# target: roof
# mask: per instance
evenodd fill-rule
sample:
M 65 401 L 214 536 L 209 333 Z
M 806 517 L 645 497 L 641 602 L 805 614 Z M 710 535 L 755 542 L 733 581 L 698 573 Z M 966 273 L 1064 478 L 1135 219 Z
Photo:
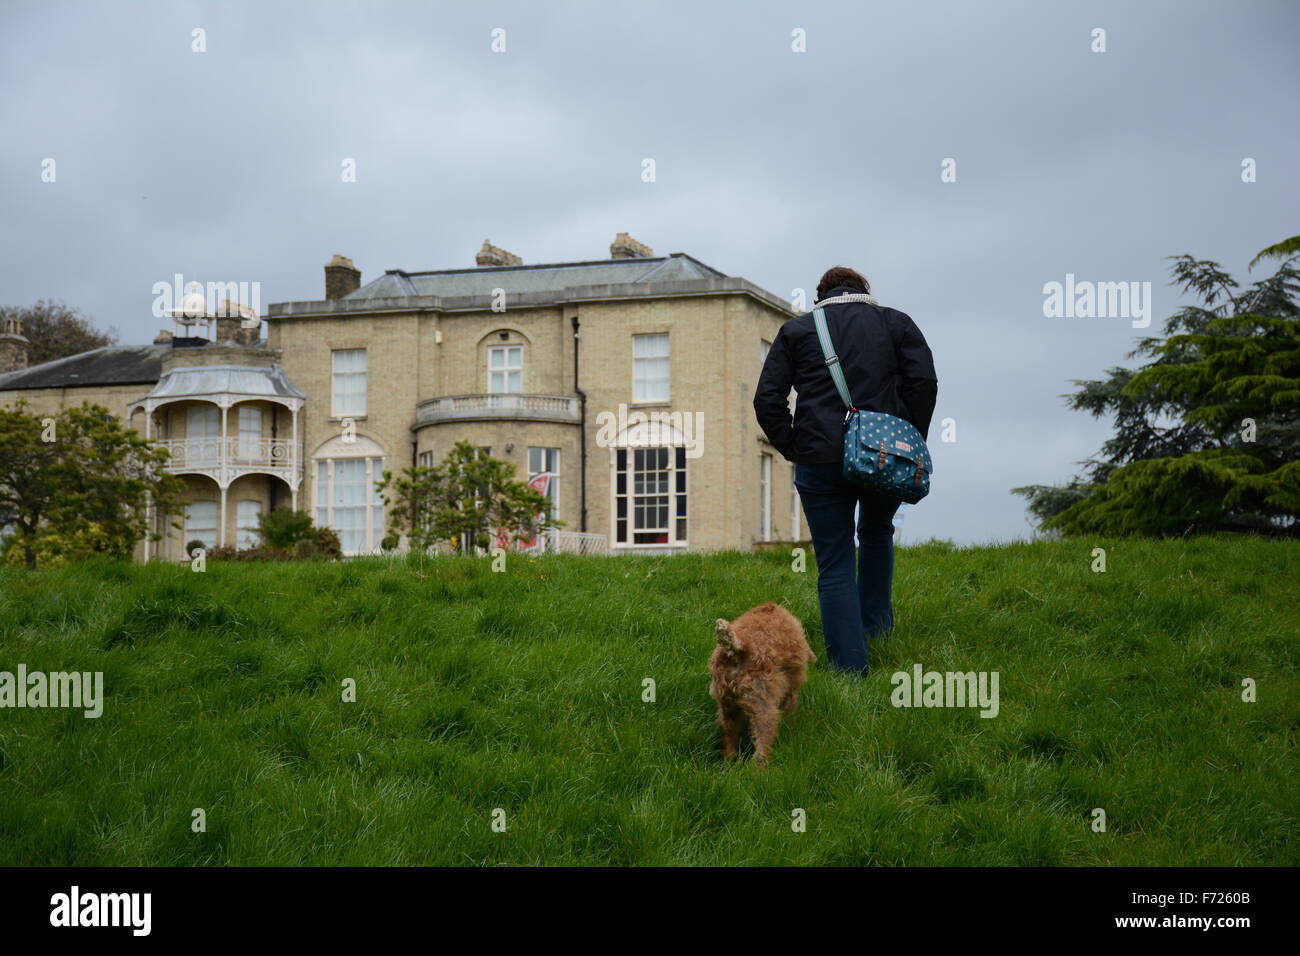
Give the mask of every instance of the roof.
M 145 398 L 175 398 L 223 394 L 306 399 L 306 395 L 294 386 L 280 366 L 270 367 L 229 365 L 176 367 L 166 372 Z
M 726 278 L 725 274 L 683 253 L 674 253 L 669 256 L 617 259 L 551 264 L 492 266 L 421 272 L 391 270 L 344 297 L 348 300 L 381 299 L 411 296 L 490 296 L 497 287 L 509 293 L 557 293 L 576 287 L 599 285 L 719 278 Z
M 161 359 L 170 349 L 170 345 L 148 345 L 144 346 L 106 346 L 0 375 L 0 390 L 96 386 L 126 384 L 153 384 L 161 376 Z
M 106 346 L 0 375 L 0 391 L 51 388 L 93 387 L 115 385 L 154 385 L 162 376 L 162 357 L 174 350 L 171 344 L 139 346 Z M 264 348 L 266 343 L 264 338 L 256 347 Z M 195 352 L 200 351 L 206 346 L 193 346 Z M 298 398 L 302 394 L 294 390 L 291 395 Z M 221 343 L 223 348 L 228 348 L 230 343 Z

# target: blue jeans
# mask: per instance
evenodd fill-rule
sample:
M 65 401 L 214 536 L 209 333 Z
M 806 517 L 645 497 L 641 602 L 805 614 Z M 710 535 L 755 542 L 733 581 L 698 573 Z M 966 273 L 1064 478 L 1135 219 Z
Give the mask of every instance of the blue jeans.
M 822 464 L 796 464 L 794 480 L 809 527 L 818 569 L 818 593 L 828 664 L 833 669 L 865 676 L 868 669 L 868 641 L 892 628 L 893 517 L 900 503 L 871 489 L 849 484 L 842 476 L 841 462 Z M 857 524 L 858 548 L 855 582 L 854 541 L 854 506 L 860 506 Z

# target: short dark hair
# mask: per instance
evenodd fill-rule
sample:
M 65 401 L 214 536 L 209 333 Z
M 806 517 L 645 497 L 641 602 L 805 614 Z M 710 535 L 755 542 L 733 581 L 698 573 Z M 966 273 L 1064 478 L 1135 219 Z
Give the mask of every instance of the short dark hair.
M 818 284 L 816 296 L 818 301 L 826 297 L 830 290 L 840 286 L 848 286 L 864 293 L 870 293 L 870 285 L 866 278 L 855 270 L 842 266 L 836 266 L 826 271 Z

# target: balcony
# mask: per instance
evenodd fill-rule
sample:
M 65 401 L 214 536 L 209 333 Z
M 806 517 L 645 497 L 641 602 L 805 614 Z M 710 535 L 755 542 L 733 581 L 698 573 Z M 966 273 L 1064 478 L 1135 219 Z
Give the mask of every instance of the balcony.
M 580 424 L 579 399 L 573 396 L 517 393 L 490 393 L 438 397 L 417 404 L 415 427 L 452 422 L 494 420 L 512 420 Z
M 277 475 L 296 487 L 302 471 L 301 457 L 297 443 L 289 439 L 256 438 L 244 436 L 230 436 L 223 438 L 154 439 L 153 444 L 168 451 L 170 456 L 165 469 L 173 473 L 197 473 L 211 475 L 224 484 L 242 475 L 259 473 Z

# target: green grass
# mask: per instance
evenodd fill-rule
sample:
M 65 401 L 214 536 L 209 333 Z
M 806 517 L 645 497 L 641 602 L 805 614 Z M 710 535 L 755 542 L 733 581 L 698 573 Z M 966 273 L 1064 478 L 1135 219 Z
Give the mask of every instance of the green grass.
M 898 549 L 895 634 L 873 645 L 873 676 L 858 682 L 826 671 L 813 572 L 795 573 L 784 555 L 690 555 L 673 558 L 512 557 L 505 574 L 469 558 L 263 565 L 210 563 L 203 575 L 179 567 L 97 563 L 33 574 L 0 568 L 0 669 L 104 671 L 105 711 L 98 720 L 65 710 L 0 710 L 0 865 L 656 864 L 1279 865 L 1297 864 L 1297 680 L 1300 562 L 1295 544 L 1223 537 L 1171 542 L 1109 541 L 1106 574 L 1090 571 L 1092 542 L 1042 542 L 962 551 L 938 544 Z M 771 598 L 803 619 L 817 657 L 798 711 L 784 722 L 770 769 L 721 764 L 706 673 L 714 617 L 730 617 Z M 892 708 L 890 675 L 920 662 L 926 669 L 1000 672 L 1001 714 L 991 720 L 972 710 Z M 1258 703 L 1241 702 L 1242 678 L 1258 681 Z M 344 678 L 357 680 L 357 703 L 339 700 Z M 191 810 L 206 810 L 207 832 L 191 832 Z M 1091 831 L 1094 807 L 1107 811 L 1107 832 Z M 657 703 L 642 702 L 643 678 L 656 680 Z M 807 811 L 806 833 L 791 830 L 794 809 Z M 492 831 L 493 808 L 505 810 L 507 832 Z

